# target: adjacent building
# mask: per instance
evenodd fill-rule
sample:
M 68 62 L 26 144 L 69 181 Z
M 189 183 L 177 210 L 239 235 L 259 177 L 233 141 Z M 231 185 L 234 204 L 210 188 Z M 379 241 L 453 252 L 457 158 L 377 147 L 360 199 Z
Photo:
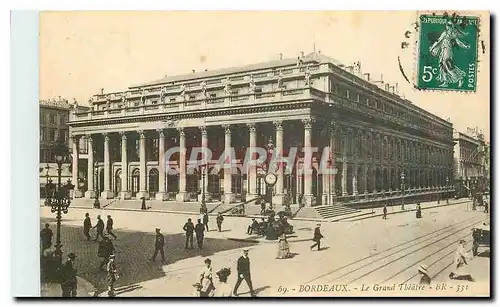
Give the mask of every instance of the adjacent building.
M 453 129 L 451 123 L 420 108 L 398 95 L 397 84 L 389 84 L 362 72 L 360 62 L 347 66 L 317 52 L 303 56 L 238 67 L 166 77 L 152 82 L 132 86 L 121 92 L 100 93 L 91 98 L 92 110 L 72 110 L 69 123 L 72 151 L 78 153 L 84 139 L 88 150 L 88 160 L 84 172 L 79 172 L 81 160 L 73 154 L 73 181 L 81 180 L 85 182 L 84 198 L 94 198 L 96 192 L 103 198 L 175 200 L 182 202 L 197 199 L 204 181 L 207 199 L 219 199 L 228 204 L 254 198 L 261 189 L 262 184 L 257 166 L 243 166 L 247 148 L 265 147 L 272 143 L 276 151 L 289 158 L 292 148 L 299 148 L 297 157 L 276 170 L 277 180 L 273 190 L 273 204 L 288 202 L 310 206 L 369 200 L 382 197 L 397 197 L 403 188 L 406 193 L 440 193 L 453 172 Z M 206 168 L 206 180 L 202 180 L 199 168 L 189 173 L 186 161 L 194 147 L 209 148 L 213 155 Z M 220 155 L 231 147 L 235 148 L 236 167 L 218 169 L 217 165 Z M 320 155 L 326 150 L 329 154 L 328 164 L 336 170 L 336 174 L 321 174 Z M 165 156 L 167 150 L 178 146 L 180 153 Z M 311 147 L 318 147 L 318 153 L 304 154 Z
M 455 143 L 454 148 L 454 161 L 455 173 L 454 175 L 455 179 L 460 180 L 476 179 L 482 177 L 489 177 L 489 152 L 489 148 L 486 148 L 483 134 L 480 133 L 475 130 L 468 129 L 468 133 L 464 133 L 456 131 L 455 130 L 453 139 Z

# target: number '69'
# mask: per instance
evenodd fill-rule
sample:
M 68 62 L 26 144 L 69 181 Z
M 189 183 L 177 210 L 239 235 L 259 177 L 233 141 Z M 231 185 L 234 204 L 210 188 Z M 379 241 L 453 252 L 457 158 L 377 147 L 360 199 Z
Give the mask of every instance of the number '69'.
M 432 80 L 434 75 L 437 74 L 437 68 L 433 68 L 432 66 L 424 66 L 422 77 L 422 80 L 425 82 L 429 82 Z

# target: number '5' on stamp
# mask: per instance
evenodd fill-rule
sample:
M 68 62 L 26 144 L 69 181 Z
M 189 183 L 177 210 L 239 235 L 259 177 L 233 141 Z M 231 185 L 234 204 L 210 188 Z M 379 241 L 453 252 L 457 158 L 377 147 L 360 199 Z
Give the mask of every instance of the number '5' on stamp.
M 440 15 L 427 15 L 419 15 L 420 28 L 417 64 L 417 84 L 419 89 L 462 91 L 468 91 L 475 92 L 477 84 L 477 62 L 478 18 L 474 16 L 460 16 L 456 15 L 450 16 L 446 14 Z

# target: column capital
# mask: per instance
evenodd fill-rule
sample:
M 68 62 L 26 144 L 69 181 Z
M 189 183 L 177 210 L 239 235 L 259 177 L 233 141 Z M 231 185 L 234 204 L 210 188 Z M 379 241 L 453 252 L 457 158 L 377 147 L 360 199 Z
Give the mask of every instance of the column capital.
M 273 121 L 273 123 L 275 127 L 276 131 L 283 131 L 283 121 Z
M 334 120 L 331 120 L 329 124 L 329 126 L 330 132 L 334 133 L 337 132 L 337 131 L 339 127 L 338 122 Z
M 226 136 L 227 134 L 231 134 L 231 125 L 222 125 L 222 126 L 225 131 Z
M 143 130 L 137 130 L 137 132 L 139 135 L 141 139 L 145 139 L 146 138 L 145 133 L 145 131 Z
M 199 129 L 201 133 L 201 135 L 206 136 L 208 134 L 207 127 L 205 126 L 200 126 Z
M 247 123 L 246 126 L 248 127 L 249 131 L 249 132 L 254 133 L 256 132 L 256 124 L 254 123 Z
M 121 137 L 122 140 L 127 140 L 127 133 L 124 131 L 120 131 L 119 133 Z
M 164 129 L 157 129 L 156 131 L 158 132 L 158 136 L 161 138 L 164 138 L 165 137 L 165 133 Z
M 103 137 L 104 135 L 104 140 L 107 141 L 111 140 L 110 139 L 110 137 L 109 133 L 102 133 Z
M 313 117 L 305 117 L 307 118 L 302 118 L 301 121 L 304 125 L 304 128 L 310 130 L 308 129 L 312 129 L 312 126 L 315 121 L 315 118 Z
M 73 142 L 77 142 L 81 137 L 81 135 L 77 135 L 74 134 L 70 135 L 70 137 Z
M 86 138 L 88 142 L 92 142 L 93 140 L 92 134 L 85 134 L 85 138 Z
M 183 137 L 185 136 L 185 128 L 183 127 L 178 127 L 176 128 L 179 133 L 180 136 Z

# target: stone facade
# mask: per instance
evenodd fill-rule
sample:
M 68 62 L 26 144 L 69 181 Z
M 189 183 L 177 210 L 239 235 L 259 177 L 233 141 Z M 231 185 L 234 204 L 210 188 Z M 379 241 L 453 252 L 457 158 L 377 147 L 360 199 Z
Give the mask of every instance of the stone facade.
M 219 199 L 229 203 L 241 201 L 255 196 L 263 187 L 255 166 L 249 166 L 247 170 L 241 170 L 247 148 L 266 147 L 271 137 L 276 150 L 286 157 L 291 155 L 292 148 L 299 148 L 298 158 L 277 169 L 278 180 L 274 188 L 273 203 L 281 204 L 287 201 L 308 205 L 329 204 L 351 200 L 399 194 L 404 176 L 404 189 L 408 192 L 439 190 L 445 185 L 445 178 L 452 175 L 453 151 L 453 129 L 450 123 L 416 106 L 397 95 L 396 87 L 370 80 L 369 74 L 362 74 L 359 67 L 345 67 L 324 55 L 313 53 L 299 59 L 289 59 L 234 68 L 169 77 L 150 83 L 131 87 L 124 92 L 97 94 L 92 99 L 92 110 L 87 112 L 78 111 L 72 112 L 69 125 L 73 142 L 73 152 L 77 152 L 82 137 L 87 141 L 88 151 L 87 186 L 86 197 L 94 197 L 97 179 L 101 197 L 127 199 L 140 197 L 182 201 L 196 200 L 202 182 L 197 169 L 191 175 L 186 168 L 186 161 L 193 147 L 209 148 L 213 152 L 212 161 L 208 161 L 206 184 L 207 199 Z M 235 148 L 238 171 L 227 168 L 214 171 L 213 167 L 225 149 Z M 328 164 L 337 169 L 336 174 L 321 174 L 320 158 L 324 151 L 329 153 Z M 165 150 L 180 147 L 180 153 L 172 155 L 166 162 Z M 179 174 L 171 174 L 167 168 L 180 170 Z M 319 148 L 317 153 L 307 150 L 311 148 Z M 78 163 L 78 157 L 73 156 L 73 164 Z M 73 172 L 74 182 L 80 174 Z
M 474 178 L 485 177 L 489 177 L 489 171 L 487 170 L 489 163 L 485 162 L 489 160 L 489 151 L 485 144 L 482 135 L 470 135 L 456 131 L 454 134 L 454 139 L 455 145 L 454 147 L 455 179 L 461 179 L 465 180 Z

